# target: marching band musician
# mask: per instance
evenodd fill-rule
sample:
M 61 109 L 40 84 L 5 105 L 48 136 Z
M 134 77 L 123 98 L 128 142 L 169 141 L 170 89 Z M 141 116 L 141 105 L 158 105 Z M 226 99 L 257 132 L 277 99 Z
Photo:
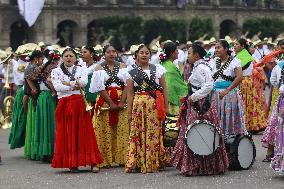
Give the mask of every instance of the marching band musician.
M 217 108 L 218 100 L 217 94 L 213 92 L 213 87 L 212 70 L 208 63 L 202 59 L 206 55 L 206 51 L 199 45 L 194 43 L 188 50 L 188 61 L 193 63 L 193 68 L 191 76 L 189 78 L 189 93 L 182 106 L 179 116 L 180 130 L 178 140 L 173 152 L 171 161 L 174 167 L 180 171 L 183 174 L 187 176 L 200 175 L 208 175 L 224 173 L 228 167 L 228 160 L 223 139 L 220 145 L 212 155 L 200 157 L 195 155 L 188 147 L 185 138 L 187 127 L 196 121 L 204 119 L 212 123 L 219 128 L 219 121 Z
M 164 75 L 166 71 L 165 68 L 160 65 L 149 64 L 149 62 L 151 55 L 150 49 L 144 45 L 140 45 L 137 51 L 137 56 L 136 60 L 138 66 L 135 68 L 129 71 L 129 79 L 127 80 L 128 92 L 127 98 L 128 108 L 128 117 L 130 125 L 130 134 L 127 153 L 127 161 L 125 167 L 125 171 L 129 173 L 134 172 L 138 172 L 147 173 L 156 172 L 165 167 L 166 159 L 162 133 L 162 123 L 165 119 L 166 113 L 168 113 L 167 88 L 166 87 Z
M 27 117 L 26 112 L 24 112 L 23 98 L 24 96 L 24 72 L 28 64 L 29 63 L 25 61 L 26 55 L 21 52 L 17 50 L 19 56 L 18 60 L 14 59 L 11 61 L 15 62 L 13 64 L 14 69 L 13 71 L 15 83 L 16 84 L 18 88 L 16 92 L 14 105 L 13 109 L 12 120 L 12 126 L 9 138 L 10 149 L 20 148 L 24 146 L 25 144 L 26 119 Z
M 237 87 L 242 80 L 242 72 L 241 63 L 239 59 L 231 56 L 230 46 L 226 40 L 221 40 L 216 43 L 215 50 L 215 54 L 217 58 L 213 59 L 210 63 L 210 65 L 213 69 L 214 75 L 213 74 L 214 84 L 214 89 L 218 94 L 220 99 L 218 103 L 219 114 L 221 122 L 220 124 L 226 136 L 240 134 L 244 134 L 246 131 L 243 105 L 243 101 L 239 90 Z
M 114 47 L 110 45 L 107 45 L 102 49 L 105 57 L 105 61 L 97 65 L 92 77 L 89 91 L 92 93 L 99 92 L 100 94 L 98 97 L 96 102 L 95 113 L 93 121 L 99 148 L 103 156 L 104 161 L 99 167 L 112 167 L 125 164 L 126 153 L 129 136 L 129 126 L 127 118 L 126 102 L 127 88 L 126 83 L 127 69 L 125 64 L 115 61 L 117 53 Z
M 97 172 L 100 170 L 95 166 L 102 163 L 102 157 L 97 145 L 96 137 L 92 125 L 92 119 L 90 113 L 86 111 L 86 105 L 83 97 L 80 93 L 80 89 L 86 86 L 87 82 L 87 73 L 84 67 L 76 66 L 75 63 L 77 60 L 75 51 L 71 48 L 66 48 L 62 54 L 63 63 L 58 67 L 52 70 L 51 75 L 51 80 L 54 87 L 57 92 L 57 94 L 59 101 L 56 109 L 55 116 L 56 127 L 55 136 L 54 154 L 52 162 L 52 168 L 69 168 L 71 172 L 79 172 L 78 166 L 83 166 L 90 165 L 93 173 Z

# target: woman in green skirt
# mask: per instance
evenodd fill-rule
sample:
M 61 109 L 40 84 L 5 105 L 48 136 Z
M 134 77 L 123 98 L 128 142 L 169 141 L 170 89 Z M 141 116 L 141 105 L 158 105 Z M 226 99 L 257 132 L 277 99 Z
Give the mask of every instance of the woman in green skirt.
M 96 63 L 96 54 L 94 48 L 90 46 L 84 46 L 81 51 L 81 56 L 82 60 L 86 63 L 88 75 L 88 82 L 85 88 L 85 94 L 86 100 L 93 105 L 94 108 L 95 106 L 97 95 L 97 93 L 90 93 L 89 91 L 92 75 L 93 77 L 93 71 L 94 73 L 97 64 Z M 94 113 L 93 109 L 92 111 L 92 115 Z
M 24 146 L 25 144 L 25 136 L 26 124 L 26 120 L 27 116 L 25 111 L 24 113 L 23 99 L 24 95 L 24 89 L 23 87 L 19 87 L 16 93 L 15 100 L 13 108 L 12 119 L 12 125 L 9 138 L 10 149 L 20 148 Z
M 36 68 L 43 64 L 44 56 L 44 54 L 40 51 L 36 50 L 32 52 L 32 54 L 28 56 L 30 62 L 25 71 L 24 78 L 25 78 L 24 87 L 24 91 L 25 95 L 24 100 L 24 109 L 27 110 L 27 115 L 26 134 L 24 152 L 24 157 L 27 159 L 36 160 L 40 160 L 41 158 L 34 153 L 33 153 L 36 149 L 37 147 L 34 142 L 35 138 L 35 115 L 37 98 L 39 91 L 39 87 L 38 80 L 33 80 L 31 79 L 34 71 Z
M 50 52 L 49 57 L 48 56 L 49 61 L 45 64 L 34 69 L 32 73 L 27 76 L 27 80 L 39 81 L 39 86 L 40 90 L 39 94 L 37 98 L 36 109 L 34 114 L 35 118 L 32 141 L 31 156 L 41 160 L 47 161 L 51 161 L 53 155 L 54 149 L 55 120 L 54 114 L 56 109 L 57 103 L 56 93 L 50 79 L 50 75 L 52 70 L 57 67 L 58 61 L 60 56 L 54 52 Z

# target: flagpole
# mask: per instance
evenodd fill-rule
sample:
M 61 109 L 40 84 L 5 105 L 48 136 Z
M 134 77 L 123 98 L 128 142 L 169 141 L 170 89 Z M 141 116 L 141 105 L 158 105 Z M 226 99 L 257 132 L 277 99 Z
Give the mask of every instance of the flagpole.
M 23 16 L 25 20 L 26 7 L 25 4 L 25 0 L 23 0 Z

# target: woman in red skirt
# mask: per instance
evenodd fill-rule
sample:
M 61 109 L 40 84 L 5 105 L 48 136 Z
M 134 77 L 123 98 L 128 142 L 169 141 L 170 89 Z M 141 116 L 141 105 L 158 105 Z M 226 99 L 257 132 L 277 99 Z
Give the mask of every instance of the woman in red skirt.
M 57 68 L 52 71 L 51 75 L 51 79 L 58 96 L 59 102 L 55 114 L 56 127 L 55 140 L 54 155 L 52 163 L 52 168 L 69 168 L 71 172 L 79 172 L 78 167 L 90 165 L 92 172 L 97 172 L 100 170 L 95 166 L 103 162 L 101 154 L 98 148 L 94 131 L 92 124 L 92 120 L 90 112 L 86 111 L 86 107 L 82 96 L 79 89 L 79 86 L 83 88 L 87 85 L 87 70 L 83 67 L 77 66 L 75 65 L 76 59 L 76 54 L 74 50 L 69 47 L 62 52 L 63 63 Z

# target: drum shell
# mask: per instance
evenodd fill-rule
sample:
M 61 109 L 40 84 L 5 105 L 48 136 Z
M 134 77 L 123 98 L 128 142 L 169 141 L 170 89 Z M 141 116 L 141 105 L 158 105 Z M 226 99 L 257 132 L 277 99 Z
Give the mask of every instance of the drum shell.
M 229 161 L 229 169 L 234 170 L 248 170 L 253 164 L 255 160 L 256 154 L 256 150 L 255 145 L 253 141 L 251 136 L 242 134 L 238 134 L 240 135 L 232 135 L 227 138 L 226 137 L 225 144 L 227 153 Z M 249 139 L 250 140 L 253 147 L 253 159 L 251 163 L 248 167 L 242 167 L 238 159 L 239 154 L 238 149 L 240 141 L 245 137 Z

